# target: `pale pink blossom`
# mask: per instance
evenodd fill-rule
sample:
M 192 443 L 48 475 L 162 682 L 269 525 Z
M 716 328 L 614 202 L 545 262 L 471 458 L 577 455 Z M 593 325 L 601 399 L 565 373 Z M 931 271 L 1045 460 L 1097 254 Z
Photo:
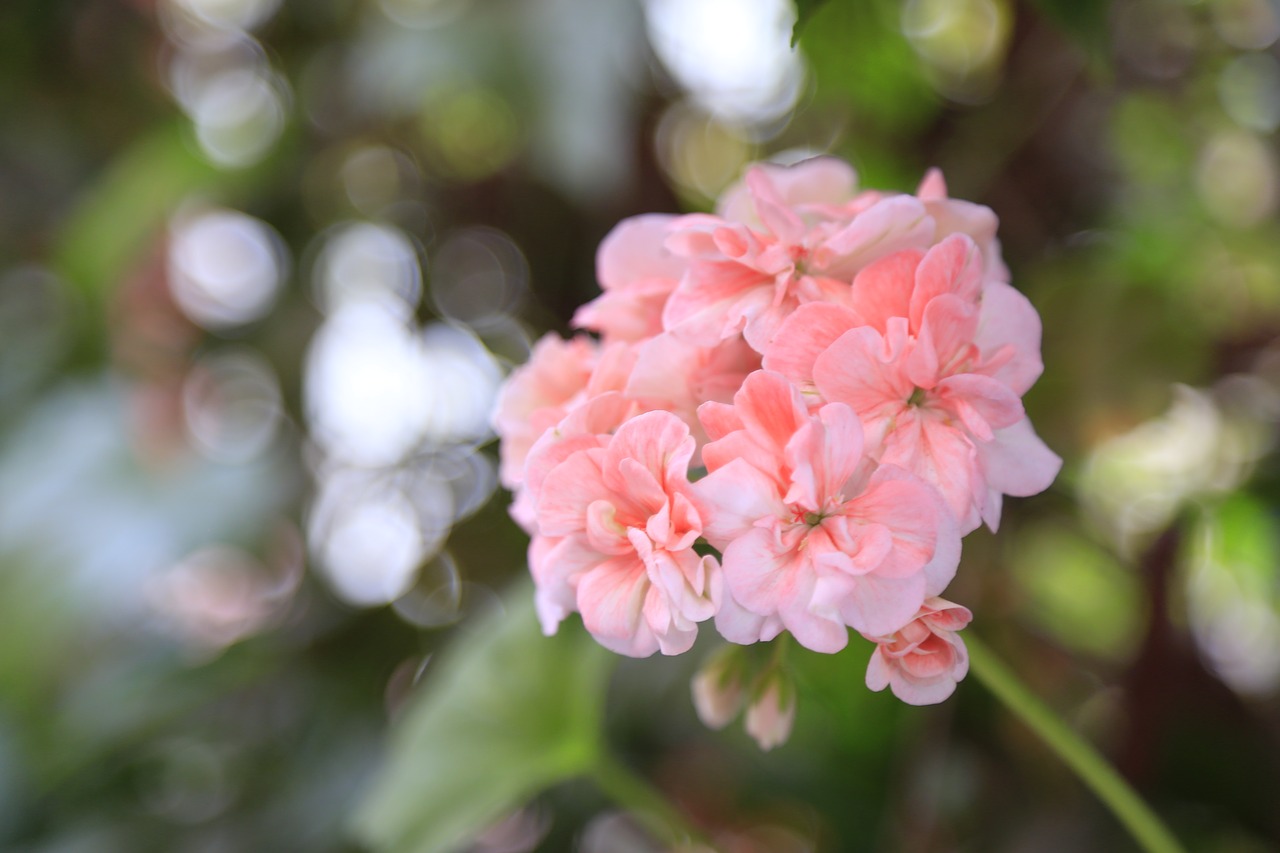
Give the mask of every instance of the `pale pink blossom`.
M 598 344 L 586 337 L 577 337 L 567 341 L 550 332 L 537 342 L 527 362 L 512 373 L 500 391 L 492 419 L 493 428 L 500 438 L 500 478 L 504 486 L 514 490 L 523 480 L 523 467 L 530 448 L 545 431 L 562 419 L 573 406 L 585 398 L 587 385 L 598 359 Z
M 826 405 L 811 415 L 796 390 L 781 375 L 760 370 L 747 378 L 732 407 L 709 403 L 699 410 L 713 440 L 702 453 L 710 473 L 693 486 L 706 508 L 704 535 L 721 552 L 726 595 L 717 618 L 717 629 L 734 643 L 769 639 L 784 627 L 804 646 L 820 652 L 836 652 L 847 643 L 847 626 L 877 634 L 895 631 L 915 614 L 925 597 L 943 590 L 953 574 L 959 557 L 959 539 L 954 523 L 933 488 L 894 466 L 875 466 L 863 457 L 861 429 L 852 408 L 840 403 Z
M 617 225 L 603 240 L 597 253 L 597 278 L 603 291 L 600 296 L 579 308 L 574 316 L 574 325 L 602 333 L 605 340 L 639 341 L 662 332 L 662 313 L 668 297 L 685 271 L 687 261 L 671 253 L 664 245 L 676 216 L 667 214 L 647 214 L 626 219 Z
M 688 261 L 688 268 L 664 307 L 663 328 L 695 344 L 708 347 L 741 333 L 752 347 L 761 353 L 780 325 L 799 305 L 811 302 L 846 302 L 850 279 L 857 269 L 876 258 L 903 248 L 930 244 L 935 227 L 922 202 L 912 196 L 865 194 L 838 205 L 804 199 L 810 188 L 821 184 L 804 173 L 830 171 L 830 160 L 813 160 L 790 167 L 755 166 L 748 170 L 744 183 L 754 207 L 754 217 L 746 217 L 745 202 L 739 199 L 725 206 L 754 225 L 701 214 L 684 217 L 673 223 L 667 248 Z
M 529 552 L 535 581 L 548 589 L 539 594 L 544 630 L 553 631 L 571 595 L 587 629 L 604 646 L 622 654 L 643 657 L 659 650 L 668 655 L 687 651 L 696 636 L 697 624 L 715 614 L 719 596 L 718 565 L 713 557 L 700 557 L 692 547 L 703 531 L 700 510 L 686 476 L 695 445 L 687 427 L 671 413 L 656 411 L 637 415 L 619 426 L 613 435 L 582 435 L 580 445 L 543 476 L 536 508 L 537 531 Z
M 536 530 L 535 512 L 542 482 L 546 474 L 569 454 L 586 446 L 594 446 L 595 439 L 612 433 L 626 420 L 641 412 L 663 406 L 628 397 L 621 392 L 630 377 L 636 358 L 635 348 L 624 342 L 616 342 L 600 348 L 583 388 L 562 406 L 544 413 L 547 418 L 554 413 L 562 416 L 544 427 L 523 456 L 524 460 L 514 492 L 515 498 L 509 510 L 512 518 L 531 534 Z M 516 441 L 524 441 L 525 435 L 516 432 Z M 503 448 L 510 441 L 504 435 Z
M 868 665 L 865 682 L 872 691 L 882 691 L 887 685 L 900 700 L 914 705 L 935 704 L 944 701 L 954 692 L 957 683 L 964 678 L 968 670 L 968 652 L 958 632 L 970 622 L 972 615 L 968 609 L 941 598 L 934 597 L 925 602 L 914 620 L 892 635 L 866 637 L 877 644 Z
M 763 682 L 757 689 L 756 697 L 748 704 L 745 714 L 744 726 L 748 734 L 754 739 L 761 750 L 768 751 L 786 742 L 791 734 L 796 711 L 796 699 L 794 685 L 776 670 L 766 675 Z

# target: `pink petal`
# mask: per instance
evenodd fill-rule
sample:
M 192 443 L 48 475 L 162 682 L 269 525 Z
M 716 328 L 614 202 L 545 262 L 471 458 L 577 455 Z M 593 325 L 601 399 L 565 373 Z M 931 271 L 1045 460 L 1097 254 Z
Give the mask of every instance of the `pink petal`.
M 741 459 L 771 477 L 780 485 L 785 481 L 784 465 L 779 449 L 773 445 L 767 436 L 761 437 L 757 433 L 743 429 L 731 433 L 720 439 L 705 445 L 702 456 L 708 471 L 714 471 L 736 460 Z
M 762 615 L 778 613 L 791 602 L 799 602 L 802 607 L 807 606 L 810 600 L 814 581 L 813 573 L 806 568 L 803 557 L 796 552 L 790 543 L 784 540 L 772 529 L 755 527 L 734 539 L 723 551 L 722 566 L 726 587 L 735 600 L 749 610 Z
M 853 281 L 851 298 L 854 309 L 864 322 L 884 334 L 889 317 L 908 317 L 917 275 L 917 270 L 924 255 L 920 250 L 911 249 L 896 252 L 875 261 L 859 271 Z
M 635 657 L 648 656 L 658 649 L 657 639 L 641 618 L 650 585 L 643 565 L 636 556 L 611 559 L 580 577 L 577 589 L 578 608 L 582 615 L 584 625 L 602 645 L 618 653 Z
M 947 513 L 932 487 L 892 465 L 882 464 L 873 476 L 868 489 L 845 505 L 845 515 L 863 524 L 883 526 L 892 537 L 893 555 L 876 573 L 886 576 L 905 576 L 921 571 L 934 557 L 940 527 Z
M 575 452 L 558 465 L 546 476 L 537 505 L 537 520 L 539 531 L 547 536 L 563 536 L 586 529 L 587 510 L 591 503 L 611 495 L 602 477 L 600 468 L 603 451 L 594 449 Z
M 886 558 L 890 556 L 894 546 L 893 538 L 888 528 L 878 524 L 861 524 L 847 516 L 840 515 L 827 518 L 810 534 L 806 547 L 814 564 L 821 569 L 851 575 L 858 575 L 879 570 Z
M 742 421 L 736 410 L 732 405 L 712 401 L 703 404 L 697 408 L 697 415 L 710 440 L 714 441 L 722 438 L 732 432 L 743 429 Z
M 663 411 L 653 411 L 638 415 L 620 426 L 607 447 L 602 462 L 606 481 L 610 480 L 610 473 L 621 472 L 624 460 L 632 460 L 652 475 L 660 487 L 687 481 L 688 466 L 694 450 L 694 443 L 687 425 L 673 414 Z M 624 478 L 620 484 L 629 489 L 633 484 Z
M 782 375 L 759 369 L 744 380 L 742 388 L 735 397 L 735 406 L 746 429 L 781 451 L 798 429 L 808 421 L 807 409 L 797 390 Z
M 925 583 L 922 573 L 903 577 L 883 577 L 873 573 L 850 578 L 850 591 L 841 599 L 840 614 L 846 624 L 864 634 L 876 636 L 890 634 L 900 629 L 914 617 L 925 597 Z
M 906 375 L 901 362 L 907 343 L 904 329 L 887 337 L 868 327 L 849 330 L 829 346 L 814 363 L 814 378 L 816 386 L 826 399 L 850 404 L 865 421 L 868 416 L 883 406 L 905 407 L 914 390 L 914 385 Z
M 780 373 L 801 389 L 812 384 L 814 363 L 821 353 L 845 332 L 862 324 L 859 315 L 847 307 L 823 302 L 813 302 L 798 307 L 783 323 L 764 353 L 763 368 Z
M 979 447 L 979 457 L 989 485 L 1005 494 L 1020 497 L 1030 496 L 1042 492 L 1053 482 L 1062 466 L 1062 459 L 1046 446 L 1036 434 L 1029 420 L 1025 418 L 1011 426 L 997 431 L 993 440 Z
M 978 313 L 977 308 L 954 294 L 943 294 L 933 298 L 924 309 L 923 320 L 918 333 L 919 347 L 929 347 L 935 355 L 937 366 L 930 372 L 939 371 L 945 375 L 964 368 L 956 362 L 965 359 L 971 352 L 977 329 Z M 930 388 L 935 380 L 927 380 L 922 377 L 921 382 L 929 382 Z
M 674 284 L 683 274 L 688 261 L 670 252 L 664 244 L 677 217 L 667 214 L 645 214 L 621 220 L 601 242 L 596 257 L 596 276 L 605 290 L 625 288 L 654 279 L 668 279 Z
M 929 244 L 935 227 L 924 206 L 918 199 L 910 196 L 892 196 L 877 202 L 854 218 L 852 223 L 825 241 L 823 248 L 839 258 L 826 269 L 828 275 L 837 276 L 843 272 L 851 274 L 874 259 L 908 248 L 920 248 Z
M 805 206 L 833 206 L 842 204 L 852 198 L 856 190 L 857 178 L 853 168 L 838 158 L 821 156 L 787 166 L 766 163 L 753 167 L 765 173 L 785 204 L 792 207 Z M 760 221 L 756 215 L 755 202 L 743 181 L 727 189 L 721 197 L 717 209 L 720 216 L 732 221 L 752 224 Z
M 891 665 L 887 663 L 878 644 L 873 651 L 866 670 L 865 685 L 874 692 L 879 692 L 889 686 L 893 670 Z
M 992 375 L 1020 396 L 1030 389 L 1042 372 L 1043 366 L 1040 353 L 1041 343 L 1041 323 L 1039 315 L 1026 297 L 1009 285 L 998 281 L 988 282 L 984 290 L 975 341 L 985 355 L 994 353 L 1006 346 L 1013 347 L 1013 355 Z
M 710 473 L 690 486 L 706 510 L 703 519 L 703 534 L 713 546 L 723 551 L 734 541 L 752 530 L 760 519 L 781 518 L 787 514 L 786 506 L 781 500 L 773 480 L 745 461 L 737 459 Z
M 915 681 L 904 679 L 894 680 L 891 685 L 892 691 L 897 698 L 908 704 L 919 706 L 938 704 L 949 698 L 955 692 L 957 681 L 944 675 L 934 680 L 924 681 Z
M 747 172 L 745 181 L 755 203 L 755 209 L 761 223 L 774 235 L 781 240 L 788 243 L 798 242 L 804 234 L 805 224 L 787 205 L 774 185 L 769 171 L 760 166 L 753 166 Z
M 620 290 L 607 290 L 595 299 L 579 307 L 572 318 L 572 326 L 602 333 L 605 339 L 638 342 L 662 332 L 662 314 L 666 302 L 679 279 L 650 279 L 635 282 Z
M 936 487 L 960 526 L 962 534 L 973 530 L 980 522 L 980 511 L 985 485 L 978 464 L 977 451 L 963 429 L 948 425 L 932 415 L 910 409 L 899 421 L 895 429 L 886 436 L 880 461 L 882 465 L 896 465 L 907 470 Z
M 829 499 L 839 499 L 843 489 L 862 459 L 863 443 L 862 429 L 854 411 L 846 404 L 834 403 L 823 406 L 816 421 L 811 420 L 799 428 L 785 445 L 785 459 L 791 471 L 791 489 L 784 499 L 787 503 L 802 505 L 811 510 L 824 510 Z
M 663 327 L 691 343 L 701 346 L 713 346 L 739 332 L 750 317 L 767 308 L 771 302 L 772 277 L 737 262 L 698 262 L 693 266 L 670 296 L 663 310 Z
M 947 237 L 927 252 L 916 271 L 915 286 L 910 299 L 910 317 L 913 328 L 919 329 L 923 324 L 925 307 L 936 297 L 946 294 L 955 295 L 966 303 L 976 304 L 982 285 L 982 255 L 974 241 L 966 235 L 955 234 Z
M 915 195 L 923 201 L 947 200 L 947 188 L 943 174 L 940 169 L 933 167 L 928 170 L 920 183 Z
M 585 532 L 591 548 L 603 555 L 615 556 L 626 553 L 632 548 L 627 538 L 627 529 L 616 519 L 616 508 L 607 500 L 595 500 L 587 506 Z
M 726 593 L 715 618 L 716 630 L 728 641 L 740 644 L 750 644 L 760 641 L 769 641 L 778 636 L 783 630 L 782 622 L 776 614 L 766 616 L 753 613 L 742 607 L 731 595 Z
M 1025 413 L 1020 399 L 1006 386 L 996 380 L 986 376 L 965 373 L 948 377 L 940 382 L 934 392 L 936 404 L 955 413 L 973 436 L 983 443 L 993 439 L 993 430 L 1009 427 L 1025 418 Z

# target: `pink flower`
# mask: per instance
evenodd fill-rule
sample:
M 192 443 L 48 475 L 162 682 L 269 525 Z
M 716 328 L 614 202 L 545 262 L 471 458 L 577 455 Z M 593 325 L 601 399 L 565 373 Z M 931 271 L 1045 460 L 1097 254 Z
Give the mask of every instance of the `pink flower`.
M 968 656 L 963 642 L 957 633 L 971 621 L 972 615 L 968 609 L 935 596 L 924 603 L 916 617 L 903 628 L 889 636 L 868 636 L 877 646 L 871 657 L 866 674 L 866 684 L 872 691 L 881 691 L 888 685 L 895 696 L 907 703 L 917 705 L 937 704 L 948 698 L 968 672 Z
M 571 595 L 587 629 L 602 645 L 624 655 L 645 656 L 659 650 L 668 655 L 687 651 L 696 636 L 698 623 L 714 615 L 719 599 L 718 565 L 713 557 L 700 557 L 692 548 L 702 531 L 702 518 L 686 476 L 695 445 L 686 425 L 668 412 L 646 412 L 623 423 L 612 436 L 582 436 L 580 445 L 544 476 L 536 509 L 537 534 L 530 547 L 531 568 L 539 587 L 544 629 L 553 632 Z
M 545 431 L 563 418 L 571 408 L 585 398 L 586 388 L 598 358 L 598 346 L 589 338 L 579 337 L 566 341 L 550 332 L 539 340 L 526 363 L 512 372 L 499 394 L 492 420 L 494 430 L 500 438 L 500 478 L 504 486 L 512 490 L 523 481 L 523 467 L 530 448 Z
M 999 281 L 982 288 L 980 255 L 971 239 L 956 234 L 924 253 L 906 251 L 884 258 L 863 270 L 855 279 L 852 306 L 806 305 L 785 322 L 764 357 L 764 367 L 779 370 L 811 395 L 812 402 L 837 401 L 853 406 L 866 432 L 869 454 L 882 464 L 898 465 L 937 487 L 966 534 L 984 521 L 994 530 L 999 524 L 1002 494 L 1027 496 L 1048 488 L 1062 462 L 1033 434 L 1019 398 L 1040 373 L 1038 317 L 1026 299 Z
M 664 214 L 648 214 L 627 219 L 618 224 L 603 240 L 597 253 L 597 277 L 603 292 L 600 296 L 579 308 L 574 316 L 574 325 L 602 333 L 605 340 L 639 341 L 662 332 L 662 312 L 668 297 L 685 271 L 687 261 L 669 252 L 663 245 L 670 232 L 670 226 L 678 217 Z
M 858 195 L 845 203 L 811 202 L 806 196 L 820 191 L 821 182 L 808 178 L 832 172 L 831 161 L 818 158 L 788 168 L 756 166 L 748 170 L 744 183 L 754 205 L 754 217 L 747 217 L 746 203 L 739 195 L 724 207 L 756 225 L 706 215 L 691 215 L 675 221 L 666 246 L 690 265 L 663 310 L 663 328 L 697 345 L 712 346 L 741 333 L 753 348 L 762 353 L 779 326 L 799 305 L 811 302 L 844 302 L 848 296 L 848 280 L 856 270 L 877 257 L 906 247 L 929 245 L 935 228 L 922 203 L 911 196 Z M 852 177 L 836 186 L 852 188 Z
M 689 425 L 700 447 L 707 440 L 696 412 L 702 404 L 710 401 L 728 403 L 741 386 L 746 376 L 760 367 L 761 357 L 741 339 L 727 340 L 713 347 L 697 347 L 667 333 L 637 344 L 635 362 L 624 391 L 633 398 L 643 400 L 651 407 L 672 411 Z M 699 455 L 695 453 L 694 464 L 700 466 Z
M 593 443 L 596 437 L 612 433 L 628 418 L 655 406 L 624 396 L 621 391 L 628 381 L 635 362 L 636 352 L 632 346 L 622 341 L 604 346 L 599 350 L 583 388 L 561 406 L 538 411 L 531 419 L 539 431 L 531 446 L 524 450 L 523 443 L 528 440 L 528 434 L 513 429 L 502 435 L 503 460 L 514 462 L 522 449 L 523 463 L 515 488 L 515 499 L 510 508 L 510 514 L 528 533 L 536 530 L 535 511 L 544 476 L 571 452 Z M 546 423 L 557 414 L 559 419 Z
M 726 594 L 717 618 L 717 628 L 728 640 L 747 643 L 774 637 L 781 628 L 790 631 L 804 646 L 820 652 L 836 652 L 847 643 L 847 626 L 876 634 L 894 632 L 914 615 L 926 596 L 942 591 L 955 571 L 960 543 L 951 517 L 933 489 L 895 466 L 874 466 L 862 456 L 862 432 L 853 410 L 841 403 L 828 404 L 811 416 L 796 390 L 780 375 L 760 370 L 747 378 L 732 407 L 711 403 L 698 410 L 713 441 L 702 452 L 710 473 L 693 486 L 706 508 L 705 537 L 721 551 Z

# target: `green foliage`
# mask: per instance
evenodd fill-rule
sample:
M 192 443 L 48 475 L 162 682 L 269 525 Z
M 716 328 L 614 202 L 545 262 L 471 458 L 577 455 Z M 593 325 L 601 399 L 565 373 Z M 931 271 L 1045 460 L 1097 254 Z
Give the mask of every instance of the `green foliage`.
M 1274 510 L 1247 491 L 1229 495 L 1220 505 L 1206 509 L 1195 528 L 1186 561 L 1193 620 L 1205 627 L 1220 626 L 1230 630 L 1233 622 L 1238 632 L 1241 614 L 1257 609 L 1255 620 L 1280 625 L 1280 535 L 1277 531 Z
M 96 298 L 114 286 L 145 242 L 191 192 L 225 185 L 227 176 L 195 151 L 187 130 L 179 125 L 163 127 L 137 141 L 123 153 L 86 193 L 64 227 L 55 260 L 56 267 L 71 282 Z
M 920 127 L 936 113 L 938 101 L 924 75 L 917 57 L 896 22 L 898 3 L 868 2 L 842 2 L 801 3 L 801 16 L 796 27 L 804 26 L 799 39 L 817 83 L 817 98 L 823 101 L 839 103 L 851 110 L 859 131 L 857 151 L 862 151 L 877 133 Z
M 395 726 L 387 759 L 354 819 L 354 832 L 363 842 L 380 851 L 424 853 L 457 849 L 484 827 L 551 785 L 589 772 L 598 762 L 603 698 L 612 657 L 575 624 L 565 625 L 554 638 L 542 638 L 533 609 L 531 585 L 522 582 L 465 637 L 453 644 L 446 660 L 426 672 L 423 688 Z
M 1106 53 L 1108 33 L 1108 19 L 1111 3 L 1106 0 L 1033 0 L 1033 4 L 1047 17 L 1068 33 L 1095 60 L 1103 57 Z
M 1113 661 L 1124 661 L 1130 656 L 1142 634 L 1145 618 L 1141 585 L 1134 570 L 1123 565 L 1102 547 L 1067 526 L 1047 524 L 1025 531 L 1018 541 L 1012 569 L 1027 602 L 1029 621 L 1039 630 L 1046 631 L 1065 647 Z
M 830 0 L 795 0 L 796 12 L 796 20 L 792 31 L 791 44 L 793 48 L 799 43 L 802 30 L 808 22 L 809 18 Z

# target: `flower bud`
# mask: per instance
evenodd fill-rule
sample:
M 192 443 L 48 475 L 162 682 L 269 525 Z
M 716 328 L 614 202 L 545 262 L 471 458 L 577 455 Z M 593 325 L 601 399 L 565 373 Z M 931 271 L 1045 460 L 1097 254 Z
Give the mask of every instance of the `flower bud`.
M 786 742 L 790 735 L 796 710 L 794 685 L 779 670 L 775 669 L 765 675 L 745 715 L 745 726 L 747 733 L 753 737 L 762 750 L 767 751 Z
M 701 721 L 711 729 L 721 729 L 736 717 L 743 704 L 744 692 L 742 681 L 743 665 L 741 650 L 735 646 L 725 646 L 706 663 L 695 675 L 692 681 L 692 691 L 694 706 Z
M 878 691 L 888 686 L 899 699 L 913 705 L 936 704 L 948 698 L 968 671 L 967 651 L 958 633 L 972 618 L 969 609 L 937 597 L 925 601 L 915 618 L 892 636 L 867 637 L 878 644 L 868 664 L 866 683 L 871 690 Z

